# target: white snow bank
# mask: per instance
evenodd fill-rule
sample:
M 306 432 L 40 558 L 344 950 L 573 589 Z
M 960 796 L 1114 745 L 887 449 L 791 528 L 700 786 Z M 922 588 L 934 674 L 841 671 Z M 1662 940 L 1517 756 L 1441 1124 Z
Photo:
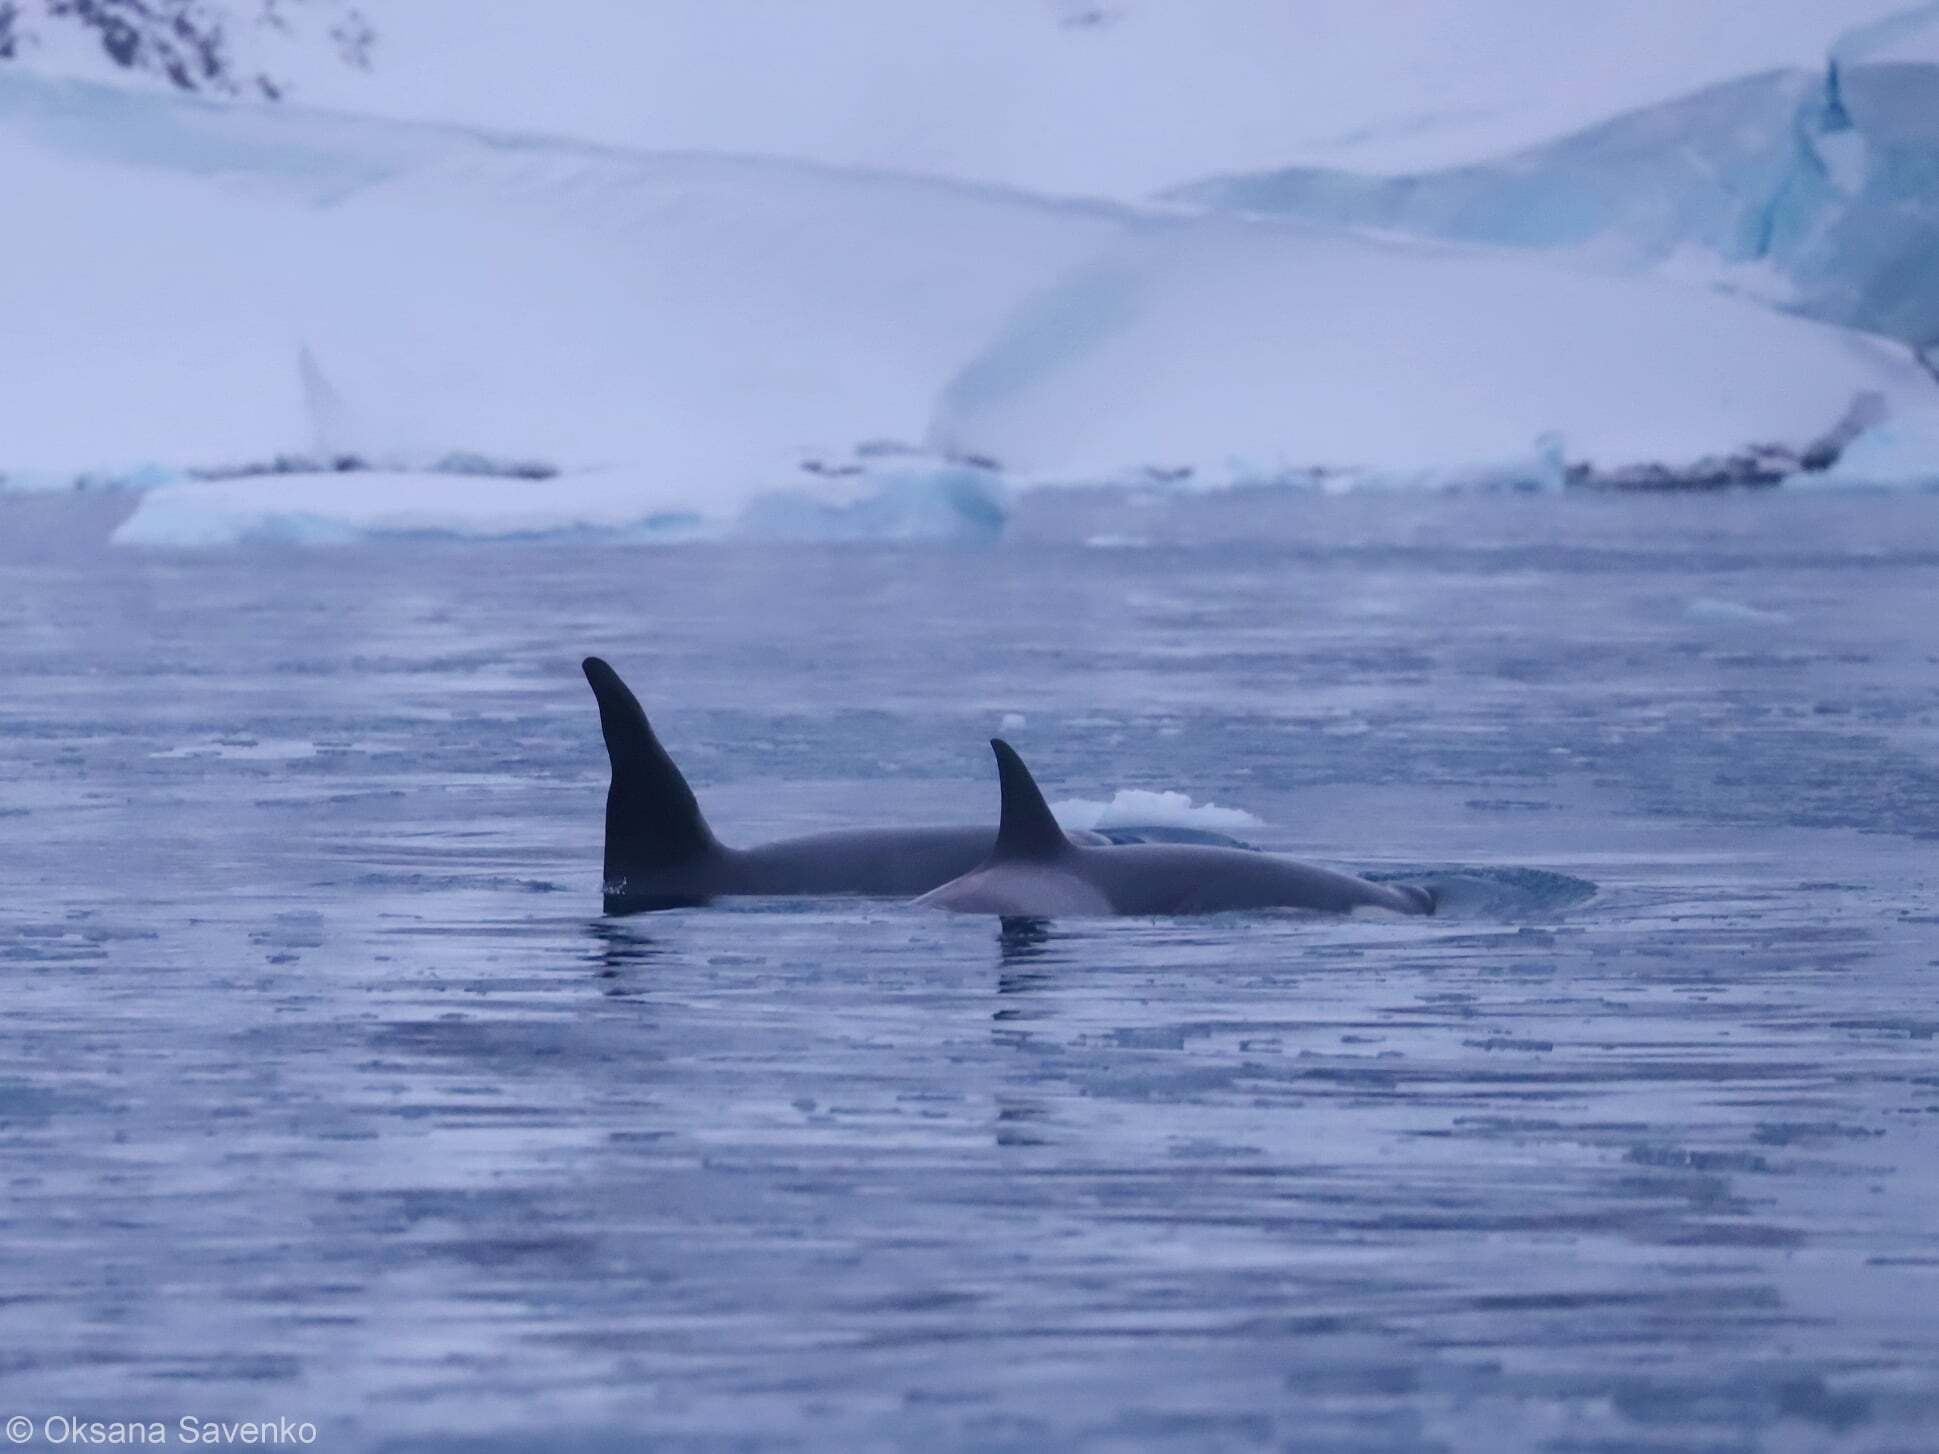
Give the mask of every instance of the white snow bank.
M 1226 832 L 1263 826 L 1263 820 L 1244 810 L 1210 803 L 1196 804 L 1189 795 L 1176 791 L 1154 791 L 1143 789 L 1119 789 L 1108 802 L 1081 798 L 1062 800 L 1051 805 L 1054 815 L 1065 828 L 1095 830 L 1128 827 L 1160 827 Z
M 990 455 L 1023 474 L 1070 479 L 1113 477 L 1141 467 L 1192 468 L 1199 480 L 1277 479 L 1318 470 L 1349 479 L 1555 478 L 1558 462 L 1678 464 L 1764 442 L 1801 450 L 1831 428 L 1859 394 L 1877 394 L 1890 421 L 1932 420 L 1939 393 L 1903 347 L 1772 312 L 1746 301 L 1662 282 L 1564 270 L 1524 254 L 1394 243 L 1288 225 L 1211 218 L 1146 228 L 1067 278 L 1028 309 L 944 392 L 929 437 L 937 449 Z
M 730 510 L 789 480 L 801 456 L 921 433 L 938 388 L 1025 294 L 1091 252 L 1118 226 L 1118 213 L 960 186 L 778 163 L 639 154 L 117 91 L 0 68 L 0 167 L 16 215 L 0 280 L 0 474 L 115 472 L 150 461 L 177 468 L 226 465 L 293 452 L 412 464 L 452 451 L 656 472 L 690 506 Z
M 373 538 L 588 539 L 615 542 L 666 541 L 727 537 L 823 540 L 984 540 L 999 534 L 1005 517 L 1001 481 L 989 472 L 954 466 L 904 466 L 788 489 L 698 503 L 683 483 L 654 470 L 604 470 L 537 481 L 489 477 L 381 472 L 272 475 L 167 484 L 148 493 L 112 538 L 117 545 L 208 547 L 252 542 L 335 544 Z
M 300 96 L 327 104 L 425 119 L 548 131 L 631 147 L 725 150 L 983 179 L 1052 192 L 1133 197 L 1216 171 L 1307 164 L 1399 173 L 1495 155 L 1728 77 L 1820 60 L 1836 32 L 1902 7 L 1904 0 L 1630 0 L 1614 4 L 1486 0 L 861 0 L 816 5 L 753 0 L 565 0 L 481 7 L 476 0 L 414 0 L 370 12 L 381 33 L 371 72 L 351 72 L 321 50 L 311 72 L 291 77 Z

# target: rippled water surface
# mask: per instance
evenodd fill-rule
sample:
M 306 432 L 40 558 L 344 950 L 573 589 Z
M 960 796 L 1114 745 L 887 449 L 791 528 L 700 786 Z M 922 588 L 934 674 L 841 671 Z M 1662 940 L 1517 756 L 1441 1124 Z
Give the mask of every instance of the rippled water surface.
M 99 547 L 101 507 L 16 505 L 0 517 L 1 1416 L 307 1418 L 321 1447 L 1696 1451 L 1932 1448 L 1939 1419 L 1939 533 L 1930 499 L 1300 500 L 1237 497 L 1195 506 L 1038 498 L 998 549 L 406 547 L 168 557 Z M 1262 847 L 1456 885 L 1448 915 L 1423 921 L 1272 916 L 1011 926 L 863 901 L 751 902 L 612 922 L 597 913 L 604 755 L 577 659 L 595 650 L 627 674 L 729 842 L 847 823 L 994 819 L 988 736 L 1015 739 L 1054 799 L 1168 788 L 1257 813 Z

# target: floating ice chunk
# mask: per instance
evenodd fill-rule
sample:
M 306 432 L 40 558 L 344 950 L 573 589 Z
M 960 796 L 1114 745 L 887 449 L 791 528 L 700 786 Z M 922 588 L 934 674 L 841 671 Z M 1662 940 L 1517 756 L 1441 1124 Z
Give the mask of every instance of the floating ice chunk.
M 1019 731 L 1027 725 L 1027 719 L 1023 714 L 1015 712 L 1005 712 L 1000 719 L 1000 729 L 1007 732 Z
M 1198 804 L 1184 792 L 1121 788 L 1110 800 L 1066 799 L 1051 805 L 1055 815 L 1066 828 L 1097 830 L 1133 826 L 1149 826 L 1221 831 L 1262 827 L 1264 821 L 1246 810 L 1209 803 Z
M 751 501 L 734 524 L 733 534 L 755 538 L 799 540 L 993 540 L 1002 534 L 1007 513 L 1003 481 L 992 472 L 964 466 L 943 466 L 931 469 L 909 468 L 865 471 L 856 479 L 862 488 L 842 492 L 844 498 L 829 499 L 825 492 L 796 489 L 766 493 Z
M 930 471 L 904 466 L 886 472 L 757 492 L 726 474 L 698 484 L 691 474 L 642 469 L 620 469 L 538 479 L 379 471 L 318 474 L 282 474 L 180 483 L 151 491 L 112 537 L 117 545 L 204 548 L 255 542 L 327 546 L 375 538 L 555 539 L 631 542 L 730 537 L 802 540 L 987 540 L 1001 533 L 1005 518 L 1001 480 L 990 473 L 946 465 Z
M 1692 621 L 1731 624 L 1777 625 L 1789 623 L 1792 618 L 1784 612 L 1760 608 L 1722 598 L 1698 597 L 1691 600 L 1685 605 L 1684 616 Z
M 542 482 L 374 471 L 348 474 L 272 475 L 176 484 L 150 492 L 111 538 L 116 545 L 207 547 L 256 542 L 315 545 L 345 543 L 374 536 L 503 538 L 698 532 L 705 523 L 631 472 L 580 475 Z
M 150 753 L 149 757 L 163 759 L 207 757 L 246 761 L 290 761 L 316 756 L 319 752 L 318 744 L 308 739 L 260 739 L 252 737 L 233 737 L 229 738 L 209 738 Z

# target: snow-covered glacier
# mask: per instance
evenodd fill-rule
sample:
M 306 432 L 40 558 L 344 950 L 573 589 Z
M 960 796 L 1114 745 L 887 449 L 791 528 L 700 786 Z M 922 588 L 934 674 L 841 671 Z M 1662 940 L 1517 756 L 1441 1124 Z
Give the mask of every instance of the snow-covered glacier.
M 1497 159 L 1405 175 L 1375 176 L 1310 166 L 1218 177 L 1176 190 L 1175 199 L 1199 205 L 1430 238 L 1566 251 L 1601 266 L 1645 268 L 1723 283 L 1811 317 L 1887 334 L 1922 348 L 1939 344 L 1939 8 L 1929 4 L 1845 34 L 1819 70 L 1784 69 L 1738 78 L 1675 100 L 1646 107 Z
M 1611 279 L 1506 249 L 1408 242 L 1270 219 L 1181 217 L 1178 207 L 1048 199 L 1012 189 L 773 159 L 635 151 L 508 134 L 129 92 L 0 68 L 0 163 L 31 226 L 12 229 L 0 278 L 0 484 L 130 481 L 151 487 L 116 538 L 142 544 L 354 539 L 376 534 L 682 539 L 696 536 L 989 538 L 1016 487 L 1074 481 L 1552 482 L 1646 466 L 1779 458 L 1781 475 L 1829 438 L 1886 483 L 1927 483 L 1939 395 L 1906 348 L 1663 278 Z

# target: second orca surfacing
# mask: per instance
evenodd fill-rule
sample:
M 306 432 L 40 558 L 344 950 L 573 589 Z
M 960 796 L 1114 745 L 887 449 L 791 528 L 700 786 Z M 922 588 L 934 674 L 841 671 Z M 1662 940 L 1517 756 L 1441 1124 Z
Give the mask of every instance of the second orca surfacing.
M 1136 844 L 1098 848 L 1072 843 L 1062 832 L 1023 761 L 1005 741 L 993 740 L 1001 787 L 1001 818 L 995 845 L 983 864 L 917 899 L 918 906 L 1022 918 L 1074 916 L 1177 915 L 1290 907 L 1340 913 L 1368 906 L 1411 915 L 1433 914 L 1436 903 L 1430 891 L 1414 885 L 1377 883 L 1344 873 L 1256 851 L 1195 845 Z

